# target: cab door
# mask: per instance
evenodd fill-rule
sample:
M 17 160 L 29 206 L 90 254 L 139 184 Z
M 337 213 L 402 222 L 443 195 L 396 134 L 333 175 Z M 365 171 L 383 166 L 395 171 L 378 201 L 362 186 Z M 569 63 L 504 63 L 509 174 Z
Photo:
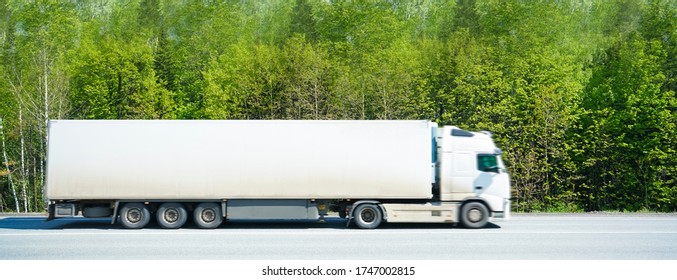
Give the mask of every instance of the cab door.
M 477 166 L 476 168 L 477 174 L 473 182 L 473 191 L 476 195 L 480 195 L 488 189 L 492 184 L 494 180 L 500 173 L 500 168 L 498 164 L 498 156 L 493 154 L 477 154 L 476 159 Z
M 499 154 L 477 154 L 477 170 L 479 173 L 473 183 L 475 195 L 481 197 L 489 204 L 491 211 L 496 212 L 509 213 L 510 201 L 509 203 L 510 193 L 510 179 L 501 158 Z

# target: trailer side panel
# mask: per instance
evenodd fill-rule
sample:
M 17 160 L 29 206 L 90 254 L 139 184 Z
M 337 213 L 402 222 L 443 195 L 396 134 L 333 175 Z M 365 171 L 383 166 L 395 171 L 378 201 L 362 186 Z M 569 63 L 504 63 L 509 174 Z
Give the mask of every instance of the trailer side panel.
M 431 197 L 431 129 L 428 121 L 139 121 L 58 121 L 50 121 L 47 184 L 47 197 L 51 200 L 122 199 L 320 199 L 359 198 L 422 199 Z

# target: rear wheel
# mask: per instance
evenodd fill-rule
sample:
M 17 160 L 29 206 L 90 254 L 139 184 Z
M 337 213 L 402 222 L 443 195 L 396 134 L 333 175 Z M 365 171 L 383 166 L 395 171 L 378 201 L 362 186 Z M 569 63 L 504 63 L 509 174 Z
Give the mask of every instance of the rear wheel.
M 461 222 L 464 227 L 469 228 L 482 228 L 486 226 L 488 222 L 489 216 L 489 212 L 487 208 L 483 203 L 477 202 L 468 202 L 462 206 L 461 215 Z
M 193 217 L 196 225 L 201 228 L 206 229 L 213 229 L 218 227 L 222 223 L 223 219 L 221 208 L 217 203 L 200 203 L 193 212 Z
M 120 213 L 120 221 L 122 225 L 126 228 L 131 229 L 140 229 L 146 226 L 150 222 L 151 216 L 150 211 L 147 206 L 141 203 L 127 203 L 121 208 Z
M 168 229 L 178 229 L 186 223 L 187 219 L 187 211 L 183 205 L 179 203 L 170 202 L 161 204 L 157 211 L 156 216 L 158 223 L 161 227 Z
M 357 207 L 353 213 L 355 223 L 359 228 L 364 229 L 374 229 L 378 227 L 382 221 L 383 216 L 381 211 L 377 205 L 373 204 L 362 204 Z

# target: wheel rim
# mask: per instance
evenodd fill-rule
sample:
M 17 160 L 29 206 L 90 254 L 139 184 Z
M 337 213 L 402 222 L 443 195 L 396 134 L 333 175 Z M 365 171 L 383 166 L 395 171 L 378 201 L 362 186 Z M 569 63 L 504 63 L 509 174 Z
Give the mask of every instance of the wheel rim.
M 127 220 L 131 223 L 137 223 L 141 221 L 143 217 L 143 215 L 141 209 L 137 208 L 133 208 L 128 211 L 127 210 L 126 216 Z
M 206 209 L 201 212 L 201 216 L 200 216 L 203 222 L 210 223 L 215 221 L 216 217 L 216 212 L 212 209 Z
M 468 211 L 468 219 L 473 223 L 481 221 L 483 217 L 482 211 L 476 208 L 473 208 Z
M 170 223 L 174 223 L 178 220 L 180 215 L 178 210 L 174 208 L 170 208 L 165 211 L 163 215 L 165 221 L 169 222 Z
M 373 223 L 376 217 L 376 214 L 374 210 L 372 209 L 367 208 L 367 209 L 362 210 L 360 214 L 361 220 L 366 223 Z

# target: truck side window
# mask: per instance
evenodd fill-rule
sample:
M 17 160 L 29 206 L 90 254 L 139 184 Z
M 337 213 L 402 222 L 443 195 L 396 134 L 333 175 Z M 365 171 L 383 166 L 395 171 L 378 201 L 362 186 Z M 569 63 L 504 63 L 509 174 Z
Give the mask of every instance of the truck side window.
M 498 164 L 497 157 L 496 155 L 486 154 L 479 154 L 477 157 L 477 167 L 479 171 L 486 172 L 491 172 L 498 173 Z

